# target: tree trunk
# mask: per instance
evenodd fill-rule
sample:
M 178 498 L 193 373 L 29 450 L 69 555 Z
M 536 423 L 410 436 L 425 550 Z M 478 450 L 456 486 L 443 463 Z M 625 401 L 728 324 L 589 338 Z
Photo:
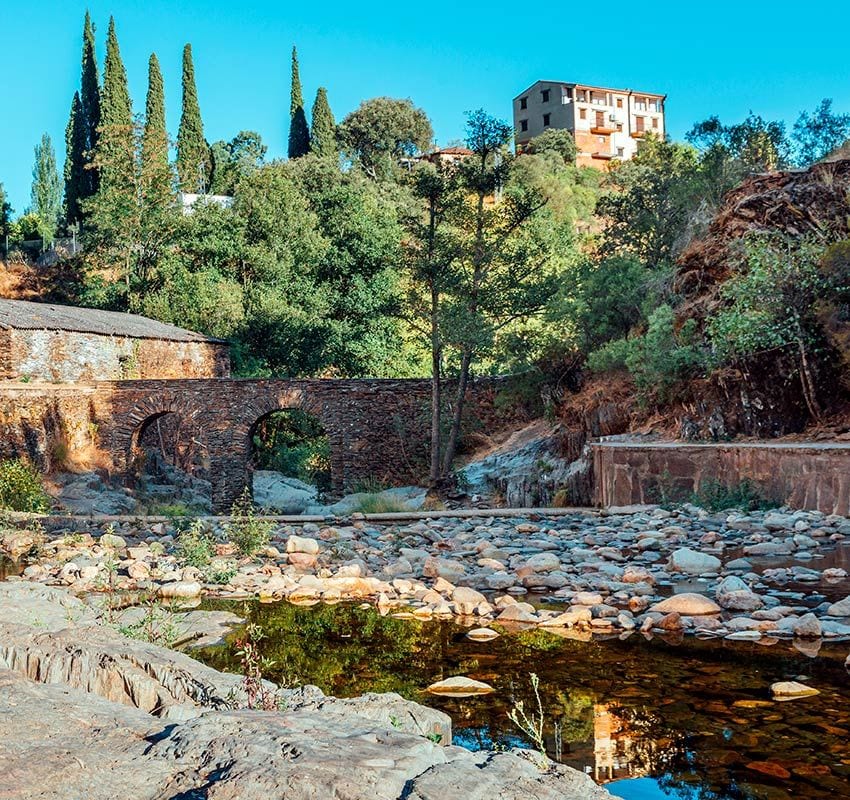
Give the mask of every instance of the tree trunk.
M 432 368 L 431 405 L 431 426 L 430 467 L 429 478 L 432 486 L 436 485 L 440 477 L 441 432 L 441 348 L 438 311 L 439 305 L 439 293 L 436 287 L 436 283 L 432 281 L 431 292 L 431 346 Z
M 816 396 L 815 383 L 811 371 L 805 346 L 802 340 L 798 338 L 797 343 L 800 357 L 801 367 L 801 382 L 805 401 L 810 414 L 815 421 L 819 421 L 822 417 L 822 411 Z
M 443 460 L 442 475 L 445 479 L 450 475 L 459 439 L 466 391 L 468 381 L 471 358 L 471 351 L 468 347 L 463 352 L 452 423 L 445 449 Z

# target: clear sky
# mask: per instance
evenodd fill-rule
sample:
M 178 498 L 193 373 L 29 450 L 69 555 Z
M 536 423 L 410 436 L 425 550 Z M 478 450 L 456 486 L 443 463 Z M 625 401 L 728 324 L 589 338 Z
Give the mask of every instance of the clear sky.
M 273 158 L 284 155 L 288 121 L 290 48 L 297 44 L 308 112 L 318 86 L 325 85 L 337 120 L 357 106 L 362 99 L 380 95 L 410 97 L 430 114 L 439 143 L 462 137 L 465 112 L 480 107 L 509 120 L 512 98 L 537 79 L 580 81 L 667 93 L 668 131 L 680 139 L 693 122 L 716 113 L 729 122 L 743 118 L 749 110 L 792 123 L 802 109 L 811 109 L 824 97 L 833 97 L 837 110 L 850 111 L 849 3 L 819 0 L 810 3 L 752 0 L 701 2 L 481 2 L 414 4 L 296 0 L 147 0 L 138 3 L 127 0 L 0 0 L 0 176 L 18 213 L 28 205 L 34 146 L 44 131 L 53 136 L 61 171 L 64 131 L 71 99 L 79 81 L 82 20 L 87 5 L 96 23 L 101 69 L 109 14 L 114 14 L 136 112 L 143 110 L 148 55 L 155 50 L 164 71 L 169 130 L 175 136 L 180 112 L 180 60 L 183 43 L 192 42 L 202 115 L 208 140 L 233 137 L 240 129 L 259 130 Z

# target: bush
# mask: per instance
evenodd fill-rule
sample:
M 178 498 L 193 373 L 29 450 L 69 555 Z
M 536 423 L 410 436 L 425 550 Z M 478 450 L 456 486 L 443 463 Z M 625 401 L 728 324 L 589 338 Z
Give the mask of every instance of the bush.
M 41 476 L 35 468 L 27 462 L 20 459 L 12 459 L 0 462 L 0 508 L 14 511 L 43 513 L 49 510 L 51 500 L 44 490 L 42 485 Z
M 780 503 L 772 501 L 764 495 L 763 491 L 748 479 L 744 479 L 736 485 L 727 485 L 715 479 L 709 479 L 701 483 L 698 490 L 691 497 L 691 503 L 714 513 L 730 509 L 739 509 L 745 511 L 764 510 L 777 507 Z
M 377 494 L 369 494 L 359 500 L 358 504 L 354 511 L 365 514 L 402 513 L 410 510 L 403 501 L 389 497 L 383 497 Z
M 226 524 L 225 529 L 228 540 L 236 546 L 240 553 L 247 556 L 253 556 L 259 549 L 268 544 L 273 525 L 271 521 L 257 517 L 250 491 L 246 488 L 241 495 L 234 503 L 231 509 L 231 517 L 230 522 Z
M 203 570 L 208 566 L 215 555 L 215 544 L 211 534 L 205 529 L 203 523 L 199 520 L 195 520 L 188 529 L 179 533 L 177 540 L 177 556 L 187 565 Z

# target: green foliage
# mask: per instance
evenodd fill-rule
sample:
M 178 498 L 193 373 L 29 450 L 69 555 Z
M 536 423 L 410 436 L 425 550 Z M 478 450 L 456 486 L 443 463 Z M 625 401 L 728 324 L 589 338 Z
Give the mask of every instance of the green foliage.
M 399 159 L 427 150 L 432 143 L 433 131 L 430 121 L 423 110 L 415 107 L 410 99 L 400 100 L 387 97 L 380 97 L 365 101 L 342 121 L 338 132 L 343 153 L 354 163 L 359 165 L 373 179 L 390 177 L 395 173 Z
M 57 170 L 55 154 L 49 134 L 44 134 L 40 142 L 35 148 L 35 160 L 31 193 L 31 210 L 38 219 L 38 230 L 45 248 L 53 243 L 58 225 L 61 208 L 62 190 Z
M 357 513 L 370 514 L 399 513 L 405 512 L 410 510 L 403 501 L 377 494 L 368 494 L 358 500 L 357 504 L 353 511 Z
M 729 485 L 715 479 L 709 479 L 701 482 L 698 489 L 691 497 L 690 502 L 712 513 L 716 513 L 730 509 L 737 509 L 745 511 L 765 510 L 779 506 L 781 502 L 772 501 L 764 495 L 762 489 L 746 478 L 736 485 Z
M 751 112 L 743 122 L 731 125 L 724 125 L 716 115 L 694 125 L 686 136 L 687 140 L 704 150 L 718 150 L 743 165 L 746 174 L 768 171 L 784 168 L 789 165 L 791 149 L 783 122 L 769 121 Z
M 850 114 L 833 113 L 831 99 L 823 99 L 819 105 L 811 115 L 802 111 L 793 127 L 793 139 L 796 152 L 796 161 L 799 166 L 806 167 L 828 156 L 850 139 Z
M 11 204 L 9 203 L 2 183 L 0 183 L 0 237 L 4 238 L 11 235 L 12 227 L 12 216 L 13 210 Z
M 591 371 L 601 372 L 624 368 L 629 371 L 642 398 L 663 402 L 671 400 L 680 381 L 692 374 L 702 366 L 704 358 L 696 336 L 696 325 L 694 320 L 688 320 L 677 330 L 673 309 L 667 304 L 657 307 L 648 317 L 646 333 L 608 342 L 588 355 L 587 366 Z
M 212 535 L 201 520 L 195 520 L 188 529 L 182 531 L 178 534 L 176 552 L 178 559 L 187 565 L 203 570 L 209 566 L 215 554 L 215 541 Z
M 0 460 L 0 508 L 14 511 L 43 513 L 49 510 L 51 500 L 44 490 L 41 476 L 35 468 L 27 462 L 21 459 Z
M 250 491 L 246 488 L 238 499 L 233 504 L 229 521 L 225 526 L 225 532 L 229 541 L 235 545 L 241 554 L 247 556 L 252 556 L 261 548 L 267 545 L 269 541 L 273 523 L 257 516 Z
M 263 165 L 267 149 L 259 133 L 252 131 L 240 131 L 230 142 L 216 141 L 210 148 L 212 163 L 212 176 L 210 180 L 210 192 L 214 194 L 233 195 L 241 178 L 254 172 Z
M 211 168 L 209 147 L 204 137 L 203 127 L 196 86 L 191 44 L 185 44 L 183 52 L 182 92 L 182 110 L 177 139 L 177 159 L 176 164 L 179 186 L 182 191 L 190 193 L 203 193 L 209 184 Z
M 337 141 L 336 124 L 328 102 L 327 91 L 324 87 L 320 87 L 317 92 L 311 115 L 310 152 L 325 158 L 339 158 L 339 147 Z
M 88 177 L 85 171 L 85 165 L 88 145 L 86 137 L 85 122 L 79 92 L 75 92 L 73 98 L 65 135 L 65 143 L 66 155 L 63 172 L 64 182 L 64 199 L 66 220 L 71 224 L 78 222 L 82 216 L 81 200 L 88 195 L 85 194 Z
M 151 54 L 149 61 L 148 87 L 145 110 L 145 120 L 141 140 L 140 173 L 141 204 L 149 210 L 164 210 L 174 202 L 172 186 L 173 176 L 168 156 L 169 144 L 166 128 L 163 81 L 158 60 L 155 54 Z
M 85 148 L 83 152 L 83 174 L 86 178 L 81 185 L 80 201 L 92 196 L 97 190 L 99 185 L 99 176 L 97 170 L 92 168 L 92 159 L 98 143 L 101 120 L 101 93 L 95 41 L 95 29 L 87 10 L 84 22 L 80 93 L 80 100 L 85 140 Z
M 299 70 L 299 66 L 296 48 L 293 45 L 291 61 L 291 90 L 290 121 L 288 145 L 288 158 L 293 159 L 306 155 L 310 150 L 310 135 L 306 118 Z
M 566 163 L 571 165 L 575 163 L 577 151 L 575 140 L 573 134 L 566 130 L 550 128 L 539 135 L 531 139 L 523 150 L 525 154 L 536 155 L 551 153 L 556 155 Z
M 147 604 L 143 615 L 133 622 L 117 626 L 117 630 L 126 637 L 146 642 L 167 648 L 173 647 L 180 637 L 180 631 L 173 614 L 158 601 L 152 601 Z
M 314 485 L 321 491 L 330 490 L 330 448 L 326 433 L 314 416 L 298 409 L 272 413 L 261 420 L 257 425 L 252 438 L 254 449 L 254 461 L 258 468 L 272 470 Z

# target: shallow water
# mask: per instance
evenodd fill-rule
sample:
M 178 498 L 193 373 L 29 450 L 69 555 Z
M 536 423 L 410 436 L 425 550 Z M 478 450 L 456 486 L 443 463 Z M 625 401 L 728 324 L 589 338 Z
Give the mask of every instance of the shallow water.
M 678 643 L 634 635 L 624 640 L 582 642 L 539 630 L 506 634 L 486 644 L 465 639 L 465 630 L 450 621 L 421 622 L 380 616 L 374 609 L 349 605 L 301 607 L 284 604 L 216 603 L 207 605 L 235 610 L 261 626 L 266 636 L 259 644 L 264 656 L 275 661 L 265 675 L 283 684 L 313 683 L 334 696 L 352 696 L 368 691 L 397 691 L 405 697 L 443 710 L 453 718 L 455 743 L 474 748 L 529 744 L 508 719 L 508 713 L 518 699 L 536 709 L 528 674 L 539 675 L 541 700 L 546 718 L 546 740 L 549 756 L 587 772 L 626 800 L 682 798 L 693 800 L 850 797 L 850 681 L 843 665 L 847 647 L 822 649 L 814 660 L 788 646 L 687 639 Z M 423 690 L 432 682 L 455 675 L 466 675 L 490 684 L 498 690 L 492 695 L 460 699 L 430 695 Z M 822 693 L 815 697 L 783 703 L 770 700 L 770 683 L 802 676 Z M 192 653 L 218 669 L 239 671 L 233 643 Z

